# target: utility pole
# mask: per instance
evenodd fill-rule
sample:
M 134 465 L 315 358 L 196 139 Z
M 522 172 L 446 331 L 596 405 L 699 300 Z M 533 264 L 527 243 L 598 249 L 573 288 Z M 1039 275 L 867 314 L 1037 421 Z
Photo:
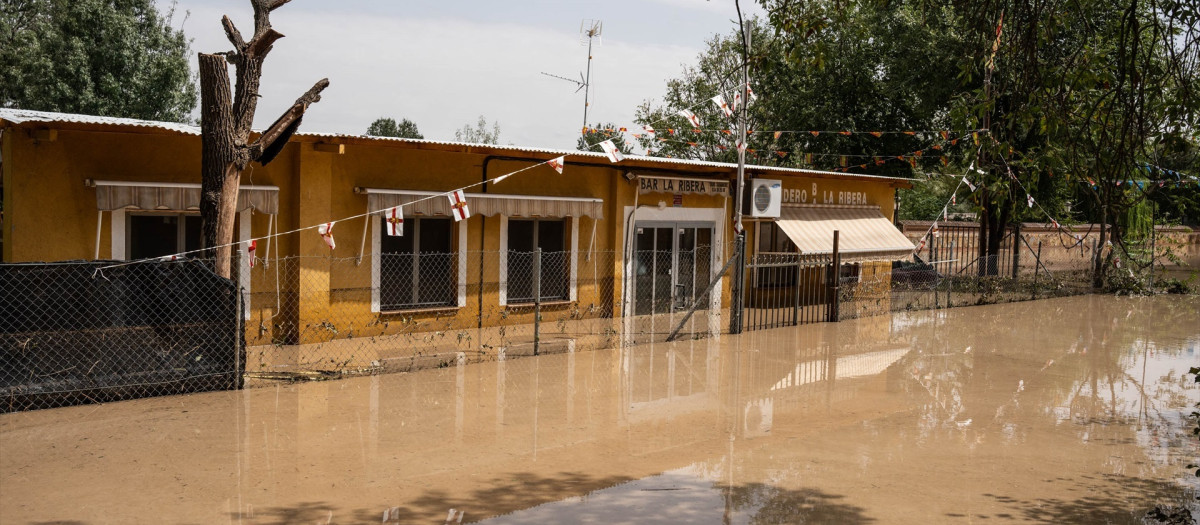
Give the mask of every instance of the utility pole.
M 736 126 L 737 172 L 737 189 L 735 199 L 734 228 L 736 237 L 735 250 L 739 263 L 735 266 L 734 279 L 731 288 L 732 302 L 731 306 L 730 333 L 741 333 L 744 295 L 743 291 L 745 276 L 745 231 L 742 221 L 744 200 L 746 136 L 749 100 L 748 55 L 751 43 L 750 23 L 741 22 L 740 6 L 738 11 L 743 37 L 743 51 L 742 78 L 740 87 L 742 103 L 738 109 Z

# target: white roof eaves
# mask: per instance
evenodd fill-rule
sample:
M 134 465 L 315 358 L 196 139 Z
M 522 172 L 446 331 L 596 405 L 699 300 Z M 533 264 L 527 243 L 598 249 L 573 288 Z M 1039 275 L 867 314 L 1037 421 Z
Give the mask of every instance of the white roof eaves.
M 0 108 L 0 120 L 9 122 L 13 124 L 21 124 L 33 122 L 44 123 L 65 123 L 138 127 L 162 130 L 192 135 L 200 135 L 200 127 L 187 124 L 124 118 L 27 110 L 15 108 Z

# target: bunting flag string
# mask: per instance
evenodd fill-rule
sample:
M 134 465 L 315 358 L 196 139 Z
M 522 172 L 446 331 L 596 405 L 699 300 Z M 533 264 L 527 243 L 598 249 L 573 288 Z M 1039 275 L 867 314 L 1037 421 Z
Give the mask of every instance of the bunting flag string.
M 251 240 L 247 246 L 247 261 L 250 268 L 254 268 L 256 261 L 256 256 L 255 256 L 257 245 L 257 240 Z
M 777 140 L 786 134 L 805 135 L 810 135 L 814 137 L 867 135 L 877 138 L 881 138 L 886 135 L 903 135 L 910 136 L 925 140 L 931 140 L 938 137 L 948 141 L 951 136 L 960 136 L 964 138 L 973 134 L 986 133 L 983 129 L 966 130 L 903 131 L 869 131 L 847 130 L 746 130 L 747 135 L 771 135 Z M 661 130 L 671 135 L 683 133 L 717 133 L 732 134 L 734 130 L 727 128 L 703 128 L 697 115 L 691 111 L 684 109 L 676 113 L 686 118 L 692 125 L 692 129 L 682 128 L 665 128 Z M 593 133 L 613 135 L 628 132 L 628 127 L 617 127 L 615 128 L 583 128 L 584 133 Z M 646 134 L 654 135 L 657 131 L 652 127 L 646 130 Z M 724 103 L 723 97 L 719 96 L 713 98 L 713 103 L 718 104 L 717 99 L 721 99 L 720 103 Z M 730 109 L 727 103 L 724 109 Z

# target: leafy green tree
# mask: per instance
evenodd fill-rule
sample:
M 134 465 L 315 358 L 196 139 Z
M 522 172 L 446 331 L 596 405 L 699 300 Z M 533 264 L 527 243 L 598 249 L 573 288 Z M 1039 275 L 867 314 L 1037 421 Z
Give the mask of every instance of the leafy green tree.
M 1119 182 L 1147 178 L 1139 169 L 1143 161 L 1161 159 L 1157 144 L 1183 137 L 1198 128 L 1196 97 L 1200 8 L 1195 3 L 1133 0 L 1002 0 L 964 3 L 953 0 L 869 0 L 794 2 L 783 0 L 762 0 L 790 62 L 839 72 L 851 63 L 837 61 L 849 49 L 854 49 L 853 28 L 861 26 L 860 38 L 885 43 L 902 55 L 921 59 L 908 62 L 909 80 L 891 85 L 903 97 L 857 97 L 861 106 L 888 113 L 905 108 L 931 108 L 929 114 L 956 128 L 982 128 L 986 131 L 965 155 L 983 175 L 972 175 L 983 188 L 972 195 L 981 220 L 980 256 L 994 261 L 1008 224 L 1021 220 L 1047 220 L 1040 208 L 1027 206 L 1027 192 L 1053 216 L 1064 217 L 1069 203 L 1077 219 L 1112 224 L 1146 196 Z M 882 59 L 876 71 L 851 69 L 858 82 L 872 84 L 901 72 Z M 912 40 L 887 28 L 914 22 L 928 23 L 935 39 L 922 46 L 919 27 Z M 837 118 L 854 114 L 854 104 L 828 107 Z M 830 90 L 829 98 L 841 98 L 852 85 Z M 1110 233 L 1120 245 L 1122 231 L 1105 232 L 1102 226 L 1101 241 Z M 994 273 L 995 265 L 979 265 L 983 272 Z M 895 13 L 879 19 L 871 13 Z M 1003 19 L 1003 29 L 997 41 L 997 27 Z M 1096 276 L 1103 261 L 1097 258 Z M 922 103 L 906 103 L 907 97 Z
M 402 119 L 398 124 L 393 118 L 379 118 L 372 123 L 367 129 L 366 134 L 370 136 L 392 137 L 418 139 L 423 139 L 424 137 L 419 131 L 416 124 L 408 119 Z
M 154 0 L 0 0 L 0 105 L 7 107 L 180 122 L 186 122 L 197 101 L 197 91 L 188 65 L 190 41 L 181 30 L 171 28 L 173 8 L 164 15 L 157 11 Z
M 488 122 L 484 116 L 480 115 L 478 121 L 474 128 L 469 124 L 465 125 L 460 129 L 455 131 L 455 137 L 456 141 L 469 143 L 482 144 L 499 144 L 500 128 L 498 122 L 494 122 L 489 130 Z
M 749 107 L 748 162 L 833 170 L 842 166 L 842 157 L 852 172 L 905 176 L 942 167 L 940 155 L 929 149 L 914 165 L 895 158 L 944 142 L 939 134 L 904 134 L 908 130 L 933 131 L 950 129 L 946 109 L 953 93 L 953 82 L 927 82 L 927 78 L 954 78 L 954 65 L 930 59 L 958 46 L 951 27 L 944 21 L 919 17 L 914 8 L 897 9 L 865 2 L 850 14 L 837 14 L 841 23 L 821 25 L 800 44 L 781 20 L 751 20 L 750 78 L 755 97 Z M 734 127 L 710 99 L 720 93 L 728 101 L 740 90 L 741 34 L 736 29 L 729 34 L 715 36 L 694 65 L 686 65 L 681 76 L 668 82 L 662 105 L 647 102 L 637 110 L 637 122 L 651 125 L 660 131 L 654 139 L 642 143 L 656 154 L 731 162 L 736 158 L 736 136 L 721 130 Z M 703 133 L 692 132 L 693 126 L 677 113 L 684 108 L 699 116 Z M 832 131 L 897 131 L 876 136 L 861 132 L 845 136 Z M 961 152 L 946 146 L 940 151 L 961 156 Z M 674 135 L 660 133 L 664 127 L 676 130 Z M 824 44 L 815 51 L 809 44 L 816 42 Z M 815 136 L 806 131 L 823 131 Z
M 607 140 L 611 140 L 620 152 L 624 154 L 631 154 L 633 151 L 632 146 L 625 141 L 625 134 L 613 122 L 590 125 L 587 130 L 577 141 L 577 149 L 584 151 L 589 151 L 598 152 L 603 150 L 598 144 L 603 141 Z

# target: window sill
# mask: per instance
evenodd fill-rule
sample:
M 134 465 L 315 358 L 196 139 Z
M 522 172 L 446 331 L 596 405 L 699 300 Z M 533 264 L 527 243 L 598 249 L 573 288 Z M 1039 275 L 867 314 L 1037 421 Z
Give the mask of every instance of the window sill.
M 569 300 L 564 299 L 558 300 L 544 301 L 540 302 L 540 306 L 545 307 L 568 306 L 576 302 Z M 506 306 L 506 308 L 525 308 L 534 307 L 535 303 L 531 301 L 527 302 L 521 302 L 517 303 L 509 302 Z
M 407 309 L 385 310 L 378 312 L 381 315 L 421 314 L 428 313 L 435 313 L 456 312 L 461 308 L 457 306 L 437 306 L 433 307 L 427 307 Z

